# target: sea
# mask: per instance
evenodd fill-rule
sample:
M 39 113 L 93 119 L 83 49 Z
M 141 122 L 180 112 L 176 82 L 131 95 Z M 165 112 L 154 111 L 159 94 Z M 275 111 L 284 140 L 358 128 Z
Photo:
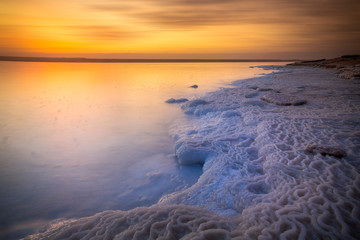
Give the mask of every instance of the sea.
M 254 77 L 272 71 L 251 67 L 272 64 L 259 62 L 155 63 L 67 63 L 35 62 L 0 62 L 0 239 L 17 239 L 38 231 L 50 221 L 57 219 L 67 219 L 93 215 L 98 212 L 111 209 L 127 210 L 142 206 L 149 206 L 156 203 L 162 196 L 186 189 L 195 183 L 202 173 L 202 165 L 188 166 L 179 164 L 174 153 L 174 139 L 169 132 L 170 127 L 178 120 L 191 121 L 192 116 L 184 114 L 179 103 L 169 104 L 164 101 L 171 98 L 185 98 L 192 100 L 222 88 L 228 88 L 233 81 Z

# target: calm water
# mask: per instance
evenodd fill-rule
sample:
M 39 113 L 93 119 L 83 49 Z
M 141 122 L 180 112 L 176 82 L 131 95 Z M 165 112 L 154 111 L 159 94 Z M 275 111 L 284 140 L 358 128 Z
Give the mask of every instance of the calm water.
M 187 187 L 195 183 L 201 173 L 201 167 L 187 167 L 178 165 L 173 154 L 173 141 L 168 132 L 170 126 L 176 118 L 186 118 L 178 106 L 164 103 L 166 99 L 183 97 L 194 98 L 216 89 L 231 81 L 249 77 L 264 71 L 250 66 L 264 63 L 42 63 L 0 62 L 0 235 L 0 239 L 15 238 L 31 233 L 48 221 L 57 218 L 66 218 L 87 216 L 103 210 L 112 209 L 126 210 L 139 206 L 146 206 L 156 203 L 161 196 Z M 199 89 L 188 88 L 194 84 L 199 84 Z

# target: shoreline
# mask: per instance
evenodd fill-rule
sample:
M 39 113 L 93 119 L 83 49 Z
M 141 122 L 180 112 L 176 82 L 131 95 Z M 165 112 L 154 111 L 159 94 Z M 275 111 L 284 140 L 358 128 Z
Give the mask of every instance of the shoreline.
M 336 69 L 338 74 L 339 79 L 340 78 L 349 79 L 360 78 L 360 55 L 345 55 L 340 57 L 332 59 L 322 59 L 310 61 L 302 61 L 289 64 L 287 65 L 292 66 L 301 66 L 318 67 L 323 68 Z
M 219 239 L 250 239 L 279 237 L 305 239 L 330 238 L 340 238 L 355 239 L 360 233 L 356 226 L 360 225 L 360 157 L 360 82 L 355 79 L 350 80 L 337 78 L 335 69 L 310 68 L 306 66 L 267 67 L 279 71 L 262 76 L 234 82 L 234 87 L 222 89 L 208 94 L 200 99 L 184 103 L 182 107 L 186 114 L 195 115 L 196 119 L 190 125 L 178 124 L 171 130 L 176 141 L 175 152 L 181 164 L 203 164 L 203 174 L 195 185 L 183 191 L 165 196 L 154 206 L 137 208 L 129 211 L 106 211 L 90 217 L 60 222 L 50 226 L 47 232 L 33 235 L 29 239 L 49 238 L 53 239 L 97 236 L 103 238 L 118 237 L 140 239 L 149 238 L 180 239 L 189 239 L 213 237 Z M 334 155 L 333 151 L 344 151 L 343 155 Z M 303 104 L 294 104 L 301 100 Z M 92 226 L 84 229 L 85 225 Z
M 21 62 L 57 62 L 80 63 L 198 63 L 196 62 L 203 63 L 213 63 L 226 62 L 224 63 L 231 62 L 290 62 L 299 61 L 292 59 L 293 60 L 270 59 L 132 59 L 110 58 L 73 58 L 51 57 L 27 57 L 5 56 L 0 56 L 0 61 Z

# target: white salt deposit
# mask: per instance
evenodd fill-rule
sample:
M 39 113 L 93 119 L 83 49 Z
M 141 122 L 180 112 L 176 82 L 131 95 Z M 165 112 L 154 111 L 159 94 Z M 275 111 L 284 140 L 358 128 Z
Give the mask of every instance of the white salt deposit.
M 51 225 L 46 232 L 27 237 L 30 239 L 231 239 L 359 239 L 360 230 L 360 81 L 338 79 L 334 70 L 299 67 L 275 67 L 279 72 L 257 78 L 236 82 L 237 87 L 224 89 L 209 94 L 201 99 L 187 102 L 182 106 L 185 112 L 196 116 L 187 122 L 183 121 L 175 124 L 172 132 L 176 141 L 175 152 L 181 164 L 203 164 L 204 172 L 196 184 L 185 190 L 163 197 L 155 206 L 144 208 L 139 208 L 129 211 L 109 211 L 100 213 L 90 217 L 66 221 Z M 281 106 L 263 101 L 263 96 L 270 93 L 291 96 L 308 102 L 304 105 Z M 329 154 L 322 154 L 321 150 L 332 151 L 332 146 L 336 146 L 336 150 L 344 154 L 341 158 Z M 308 146 L 322 146 L 310 152 Z

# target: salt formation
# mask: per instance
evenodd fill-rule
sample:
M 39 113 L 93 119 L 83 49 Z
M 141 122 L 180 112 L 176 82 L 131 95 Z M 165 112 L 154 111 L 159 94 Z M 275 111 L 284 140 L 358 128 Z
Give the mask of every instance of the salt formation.
M 347 156 L 346 152 L 341 149 L 337 147 L 331 146 L 319 146 L 310 144 L 306 147 L 305 151 L 311 153 L 315 154 L 319 153 L 324 156 L 329 155 L 329 156 L 333 156 L 337 158 L 342 158 Z
M 296 106 L 306 104 L 307 101 L 306 100 L 298 99 L 296 97 L 274 92 L 272 92 L 263 96 L 261 99 L 269 103 L 272 103 L 281 106 L 288 106 L 292 105 Z
M 228 221 L 225 217 L 220 217 L 213 213 L 201 209 L 188 206 L 167 206 L 163 207 L 155 206 L 150 208 L 137 208 L 128 212 L 118 211 L 107 211 L 99 213 L 93 216 L 84 218 L 74 221 L 70 220 L 68 221 L 56 222 L 48 227 L 53 230 L 46 233 L 30 236 L 29 235 L 28 239 L 80 239 L 132 239 L 136 240 L 151 239 L 161 239 L 165 240 L 176 239 L 185 239 L 189 240 L 198 239 L 230 239 L 230 235 L 233 224 Z
M 50 226 L 46 232 L 27 237 L 30 239 L 358 239 L 360 231 L 360 84 L 355 80 L 342 80 L 337 78 L 334 69 L 315 69 L 304 67 L 277 67 L 279 72 L 257 78 L 236 82 L 237 87 L 224 89 L 209 94 L 203 98 L 183 103 L 184 112 L 197 116 L 188 120 L 176 123 L 171 132 L 176 140 L 175 152 L 181 164 L 203 164 L 203 174 L 195 185 L 185 190 L 162 197 L 157 205 L 146 208 L 137 208 L 128 212 L 118 211 L 109 211 L 97 214 L 91 217 L 66 221 L 56 226 Z M 307 104 L 296 106 L 279 106 L 260 100 L 270 93 L 278 93 L 307 100 Z M 342 153 L 341 157 L 334 153 L 332 146 L 336 146 L 336 151 Z M 271 89 L 267 91 L 259 91 L 258 88 Z
M 185 98 L 173 99 L 175 98 L 171 98 L 166 101 L 164 102 L 169 103 L 183 103 L 188 101 L 189 100 Z

